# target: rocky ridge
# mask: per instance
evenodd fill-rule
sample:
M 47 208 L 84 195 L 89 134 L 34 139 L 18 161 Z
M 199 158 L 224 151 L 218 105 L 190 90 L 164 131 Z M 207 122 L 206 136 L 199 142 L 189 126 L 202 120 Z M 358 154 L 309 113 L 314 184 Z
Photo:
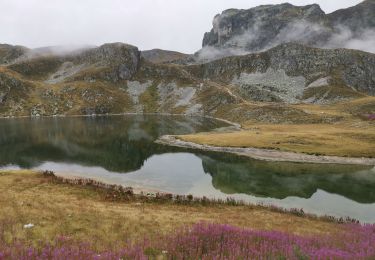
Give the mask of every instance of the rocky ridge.
M 2 67 L 0 86 L 2 112 L 3 116 L 22 115 L 95 114 L 132 112 L 143 113 L 183 113 L 197 115 L 217 116 L 232 111 L 242 114 L 247 119 L 256 118 L 264 120 L 282 120 L 287 115 L 294 115 L 294 120 L 308 120 L 304 112 L 287 106 L 288 104 L 311 103 L 329 103 L 374 95 L 375 80 L 373 76 L 375 71 L 375 55 L 359 51 L 342 49 L 334 50 L 324 50 L 297 44 L 283 44 L 265 52 L 240 56 L 229 57 L 202 64 L 188 65 L 164 64 L 156 64 L 141 58 L 137 47 L 117 43 L 108 44 L 74 55 L 40 57 L 7 65 Z M 254 102 L 263 103 L 262 107 L 254 106 Z M 272 119 L 271 114 L 277 117 Z

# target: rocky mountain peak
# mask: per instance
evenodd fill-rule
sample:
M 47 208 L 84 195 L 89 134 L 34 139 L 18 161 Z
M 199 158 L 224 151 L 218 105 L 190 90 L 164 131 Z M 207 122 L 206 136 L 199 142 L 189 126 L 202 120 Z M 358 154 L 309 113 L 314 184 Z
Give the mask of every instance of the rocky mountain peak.
M 140 52 L 137 47 L 128 44 L 122 43 L 108 43 L 96 48 L 90 49 L 83 52 L 75 57 L 73 57 L 73 61 L 77 63 L 82 63 L 95 65 L 97 67 L 108 67 L 112 69 L 114 73 L 111 77 L 114 81 L 128 79 L 132 77 L 136 72 L 138 68 L 140 60 Z
M 114 64 L 123 63 L 127 63 L 138 64 L 140 56 L 140 53 L 137 47 L 128 44 L 122 43 L 107 43 L 99 47 L 90 49 L 85 51 L 78 55 L 79 58 L 84 60 L 89 63 L 102 63 L 106 65 L 116 63 Z
M 289 3 L 274 5 L 263 5 L 246 10 L 232 9 L 225 10 L 220 14 L 216 15 L 213 20 L 213 26 L 210 32 L 205 33 L 202 44 L 203 48 L 199 53 L 203 55 L 206 48 L 210 53 L 214 47 L 231 54 L 240 54 L 263 51 L 283 43 L 294 42 L 324 48 L 353 48 L 371 52 L 375 52 L 375 47 L 370 47 L 373 45 L 375 37 L 375 0 L 367 0 L 356 6 L 327 14 L 316 4 L 304 6 L 295 6 Z M 362 43 L 356 44 L 358 40 Z M 363 40 L 367 43 L 362 44 Z
M 303 21 L 307 23 L 314 23 L 325 24 L 325 14 L 317 4 L 300 7 L 289 4 L 281 4 L 279 5 L 266 5 L 260 6 L 246 10 L 229 9 L 216 16 L 213 21 L 213 27 L 211 32 L 205 34 L 203 41 L 203 46 L 215 46 L 240 47 L 249 50 L 261 50 L 267 45 L 270 40 L 278 37 L 279 34 L 293 22 L 298 21 Z

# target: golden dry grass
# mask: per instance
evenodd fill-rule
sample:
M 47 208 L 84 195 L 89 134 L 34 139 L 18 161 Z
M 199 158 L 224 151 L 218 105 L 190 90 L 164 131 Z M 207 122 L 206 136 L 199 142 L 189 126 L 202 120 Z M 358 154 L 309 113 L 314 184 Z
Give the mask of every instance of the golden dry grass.
M 375 113 L 375 97 L 365 97 L 331 104 L 320 105 L 318 104 L 304 104 L 286 105 L 282 108 L 288 108 L 305 113 L 299 116 L 294 113 L 278 114 L 280 107 L 267 107 L 268 103 L 248 104 L 246 110 L 251 111 L 265 107 L 270 108 L 262 112 L 270 118 L 276 117 L 278 123 L 262 123 L 256 118 L 249 120 L 240 113 L 232 113 L 228 114 L 227 111 L 223 111 L 218 115 L 224 118 L 229 118 L 242 124 L 243 131 L 224 133 L 213 132 L 179 136 L 179 138 L 185 141 L 216 146 L 237 147 L 251 147 L 269 149 L 273 149 L 310 154 L 350 157 L 375 157 L 375 126 L 374 122 L 363 120 L 367 115 Z M 310 121 L 315 123 L 305 123 Z M 295 116 L 299 118 L 290 118 Z
M 5 228 L 8 230 L 7 239 L 20 238 L 35 244 L 38 240 L 49 241 L 60 235 L 67 235 L 80 241 L 90 241 L 98 248 L 112 248 L 124 241 L 150 237 L 168 232 L 182 226 L 204 221 L 219 223 L 225 223 L 237 226 L 265 230 L 277 230 L 306 235 L 311 234 L 335 232 L 339 230 L 339 224 L 313 219 L 298 217 L 294 215 L 274 212 L 259 207 L 219 205 L 204 206 L 200 205 L 180 205 L 168 203 L 162 203 L 108 202 L 103 199 L 98 192 L 91 188 L 50 183 L 40 174 L 29 171 L 2 171 L 0 175 L 0 206 L 1 212 L 0 223 L 11 223 Z M 31 229 L 23 229 L 23 225 L 31 223 L 36 226 Z
M 276 125 L 260 124 L 244 124 L 244 130 L 235 132 L 225 133 L 204 133 L 189 135 L 179 136 L 181 140 L 197 143 L 217 146 L 238 147 L 250 147 L 270 149 L 278 149 L 284 151 L 288 151 L 311 154 L 351 157 L 375 157 L 375 126 L 370 124 L 360 124 L 356 126 L 349 124 L 342 123 L 333 125 L 327 124 Z

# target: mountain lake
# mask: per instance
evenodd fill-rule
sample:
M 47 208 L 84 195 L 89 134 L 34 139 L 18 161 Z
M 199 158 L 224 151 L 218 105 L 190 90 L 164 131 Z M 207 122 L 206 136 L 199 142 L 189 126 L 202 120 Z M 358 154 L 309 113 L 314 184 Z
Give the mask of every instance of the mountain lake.
M 348 216 L 367 223 L 375 223 L 375 170 L 374 166 L 318 164 L 262 161 L 229 154 L 208 152 L 165 146 L 154 142 L 159 136 L 167 134 L 185 134 L 206 131 L 229 126 L 225 123 L 214 119 L 199 117 L 148 115 L 123 115 L 117 116 L 35 118 L 0 119 L 0 169 L 17 169 L 50 170 L 61 176 L 92 178 L 103 182 L 122 185 L 149 192 L 160 192 L 224 199 L 228 197 L 251 203 L 279 206 L 285 208 L 302 208 L 306 212 L 321 215 L 330 215 L 340 217 Z

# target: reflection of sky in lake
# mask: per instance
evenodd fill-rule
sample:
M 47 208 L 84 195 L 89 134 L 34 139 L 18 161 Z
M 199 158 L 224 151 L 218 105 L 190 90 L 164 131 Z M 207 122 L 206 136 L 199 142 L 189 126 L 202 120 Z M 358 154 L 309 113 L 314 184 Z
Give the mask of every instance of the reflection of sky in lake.
M 302 198 L 291 196 L 284 199 L 262 198 L 244 194 L 234 194 L 228 195 L 213 187 L 211 175 L 204 172 L 202 165 L 202 159 L 195 155 L 188 153 L 178 153 L 174 154 L 165 154 L 153 156 L 147 160 L 142 168 L 131 173 L 123 174 L 108 171 L 100 167 L 88 167 L 74 164 L 70 164 L 47 162 L 36 168 L 41 170 L 51 169 L 65 176 L 86 177 L 92 178 L 110 183 L 132 186 L 137 189 L 143 189 L 156 190 L 178 194 L 192 194 L 196 196 L 205 196 L 213 198 L 224 198 L 229 197 L 254 203 L 258 203 L 271 204 L 287 208 L 302 208 L 311 213 L 332 215 L 337 216 L 350 216 L 365 222 L 375 222 L 375 203 L 369 204 L 361 204 L 336 194 L 332 194 L 320 189 L 319 189 L 309 198 Z M 375 176 L 375 170 L 373 169 L 373 173 Z

